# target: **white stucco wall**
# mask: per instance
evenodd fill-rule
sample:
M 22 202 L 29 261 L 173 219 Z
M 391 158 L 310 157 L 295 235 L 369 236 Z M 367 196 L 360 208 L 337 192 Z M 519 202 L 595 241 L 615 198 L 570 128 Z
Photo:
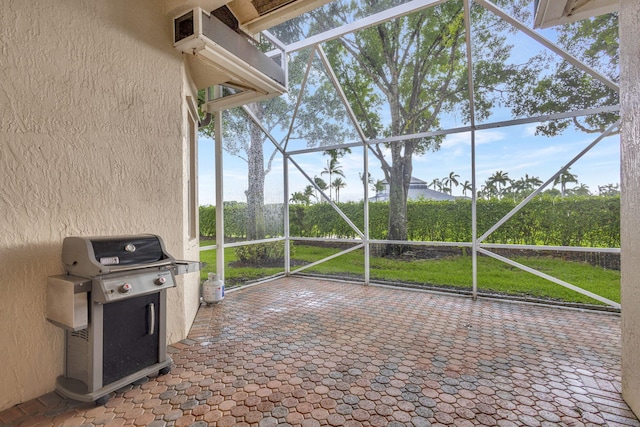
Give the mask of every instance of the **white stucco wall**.
M 640 417 L 640 195 L 640 45 L 638 41 L 640 37 L 640 3 L 636 0 L 620 0 L 620 47 L 621 69 L 621 102 L 623 123 L 621 137 L 622 194 L 621 199 L 621 264 L 622 316 L 622 380 L 623 396 L 636 415 Z
M 156 0 L 114 0 L 93 2 L 74 0 L 53 3 L 43 0 L 4 0 L 0 18 L 0 201 L 0 410 L 52 391 L 63 366 L 63 331 L 45 321 L 45 297 L 46 277 L 64 273 L 59 257 L 64 236 L 154 233 L 162 236 L 169 252 L 177 258 L 198 259 L 197 241 L 186 240 L 184 207 L 187 197 L 185 181 L 185 96 L 190 92 L 180 54 L 171 47 L 171 22 L 164 14 L 163 3 Z M 197 310 L 198 273 L 180 279 L 179 288 L 169 291 L 169 343 L 183 339 Z

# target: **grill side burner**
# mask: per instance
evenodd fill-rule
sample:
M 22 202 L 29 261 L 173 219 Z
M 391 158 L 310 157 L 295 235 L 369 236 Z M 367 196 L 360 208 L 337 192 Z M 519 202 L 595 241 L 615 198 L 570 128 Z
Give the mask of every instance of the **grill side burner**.
M 107 237 L 69 237 L 64 239 L 62 260 L 69 274 L 49 277 L 47 291 L 47 320 L 65 329 L 65 373 L 57 379 L 56 388 L 62 395 L 76 400 L 106 403 L 109 393 L 151 374 L 169 372 L 172 361 L 166 354 L 166 321 L 167 313 L 166 290 L 176 286 L 175 275 L 199 270 L 199 261 L 177 261 L 167 253 L 159 236 L 153 235 Z

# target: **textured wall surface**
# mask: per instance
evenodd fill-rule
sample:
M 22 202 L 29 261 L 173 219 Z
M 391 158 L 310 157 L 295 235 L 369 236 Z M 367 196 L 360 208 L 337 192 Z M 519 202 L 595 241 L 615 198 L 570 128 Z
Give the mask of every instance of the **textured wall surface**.
M 168 251 L 177 258 L 198 259 L 197 241 L 185 241 L 186 159 L 185 95 L 189 93 L 180 54 L 171 47 L 171 26 L 160 1 L 150 0 L 113 0 L 101 2 L 70 0 L 61 2 L 4 0 L 0 17 L 0 211 L 0 403 L 0 410 L 53 390 L 56 377 L 63 372 L 63 331 L 45 321 L 45 290 L 47 276 L 64 273 L 60 260 L 62 239 L 69 235 L 105 235 L 149 232 L 163 235 Z M 169 294 L 169 342 L 184 338 L 197 307 L 197 274 L 189 274 Z
M 636 415 L 640 417 L 640 214 L 640 139 L 640 45 L 638 41 L 640 37 L 640 3 L 636 0 L 622 0 L 620 4 L 621 72 L 621 97 L 623 124 L 621 138 L 622 195 L 621 200 L 621 274 L 622 308 L 622 378 L 623 396 Z

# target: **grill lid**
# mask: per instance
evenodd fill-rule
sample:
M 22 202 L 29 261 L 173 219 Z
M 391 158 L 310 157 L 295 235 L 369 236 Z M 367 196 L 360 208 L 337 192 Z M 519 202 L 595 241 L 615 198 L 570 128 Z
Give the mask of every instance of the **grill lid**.
M 73 236 L 65 238 L 63 242 L 62 261 L 69 274 L 84 277 L 91 277 L 102 274 L 107 274 L 113 272 L 159 265 L 173 264 L 176 260 L 165 251 L 163 242 L 159 236 L 150 234 L 143 235 L 98 237 L 81 237 Z

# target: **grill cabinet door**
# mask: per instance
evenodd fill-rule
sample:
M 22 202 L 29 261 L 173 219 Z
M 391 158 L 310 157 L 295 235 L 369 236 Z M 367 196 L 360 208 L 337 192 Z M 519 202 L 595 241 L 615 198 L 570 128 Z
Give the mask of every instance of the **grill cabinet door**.
M 103 386 L 125 377 L 147 367 L 159 362 L 159 316 L 160 293 L 135 297 L 103 305 Z

